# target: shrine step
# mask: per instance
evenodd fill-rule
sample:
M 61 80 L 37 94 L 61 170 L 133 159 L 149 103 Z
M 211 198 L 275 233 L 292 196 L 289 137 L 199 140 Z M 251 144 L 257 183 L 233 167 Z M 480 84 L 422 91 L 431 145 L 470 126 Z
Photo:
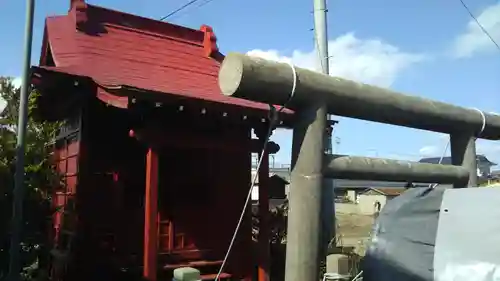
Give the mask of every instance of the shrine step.
M 168 264 L 163 266 L 163 269 L 168 270 L 170 270 L 182 267 L 190 267 L 197 268 L 211 266 L 218 266 L 222 265 L 223 260 L 208 261 L 204 260 L 200 260 L 198 261 L 194 261 L 181 263 L 173 264 Z
M 189 261 L 185 261 L 172 263 L 169 264 L 165 263 L 161 263 L 160 270 L 159 274 L 163 277 L 166 277 L 167 280 L 172 277 L 173 271 L 178 268 L 187 267 L 195 268 L 200 271 L 202 280 L 215 280 L 216 274 L 220 269 L 222 265 L 223 261 L 221 260 L 193 260 Z M 222 273 L 219 280 L 228 280 L 232 275 L 227 273 Z
M 201 260 L 212 259 L 211 255 L 209 250 L 201 250 L 197 249 L 195 250 L 181 250 L 165 252 L 160 252 L 158 255 L 158 259 L 160 263 L 165 264 L 169 264 L 184 263 L 190 261 L 197 260 Z

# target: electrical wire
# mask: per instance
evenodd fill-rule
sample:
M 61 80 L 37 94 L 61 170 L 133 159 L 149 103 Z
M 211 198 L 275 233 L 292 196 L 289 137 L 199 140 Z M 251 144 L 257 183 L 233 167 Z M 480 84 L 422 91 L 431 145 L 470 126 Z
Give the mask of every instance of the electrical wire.
M 203 2 L 198 5 L 197 8 L 200 8 L 214 1 L 215 0 L 207 0 Z
M 500 46 L 487 30 L 484 27 L 478 20 L 471 11 L 468 7 L 463 0 L 459 0 L 462 5 L 466 10 L 470 16 L 475 22 L 482 31 L 491 41 L 496 47 L 500 52 Z
M 486 117 L 484 113 L 480 110 L 476 108 L 470 108 L 474 110 L 475 110 L 481 115 L 482 123 L 478 136 L 480 136 L 483 132 L 485 130 L 486 124 Z M 436 164 L 442 164 L 442 162 L 444 158 L 451 143 L 451 138 L 447 143 L 441 156 L 438 163 Z M 437 184 L 430 184 L 429 186 L 430 188 L 434 188 L 439 185 Z M 478 137 L 474 138 L 477 139 L 477 138 Z
M 442 154 L 437 164 L 439 165 L 442 164 L 442 160 L 443 161 L 445 157 L 449 147 L 451 143 L 451 140 L 447 140 L 449 141 L 447 142 Z M 433 184 L 429 184 L 429 188 L 433 188 L 432 189 L 438 186 L 440 184 L 435 183 Z
M 218 281 L 222 273 L 232 249 L 243 220 L 250 200 L 251 199 L 252 191 L 255 186 L 258 175 L 258 172 L 256 172 L 253 177 L 251 183 L 246 199 L 236 227 L 232 237 L 227 251 L 224 258 L 221 266 L 214 281 Z M 258 171 L 260 168 L 263 160 L 265 156 L 265 151 L 270 139 L 271 134 L 277 119 L 275 118 L 270 121 L 268 130 L 259 159 L 256 169 Z
M 184 13 L 180 12 L 181 13 L 177 13 L 169 17 L 170 21 L 177 19 L 183 16 L 188 14 L 191 11 L 202 8 L 204 6 L 214 1 L 215 0 L 205 0 L 198 5 L 194 7 L 190 10 L 184 10 Z
M 191 0 L 175 10 L 160 19 L 162 21 L 168 18 L 171 18 L 177 15 L 178 16 L 183 15 L 181 14 L 179 15 L 178 13 L 184 10 L 200 1 L 201 0 Z M 215 0 L 205 0 L 195 7 L 197 9 L 198 9 L 214 1 Z
M 171 17 L 181 11 L 185 9 L 199 1 L 201 0 L 191 0 L 186 3 L 168 14 L 160 19 L 160 21 L 162 21 L 170 17 Z
M 293 98 L 296 90 L 298 79 L 297 72 L 293 64 L 289 63 L 292 71 L 293 79 L 293 83 L 291 92 L 289 98 L 279 110 L 276 110 L 275 106 L 269 104 L 270 110 L 270 114 L 269 119 L 270 119 L 268 131 L 264 142 L 261 154 L 256 169 L 257 171 L 253 177 L 251 183 L 244 205 L 237 224 L 230 242 L 226 253 L 220 268 L 216 276 L 215 281 L 218 281 L 223 271 L 235 242 L 238 233 L 244 218 L 249 201 L 250 202 L 252 191 L 255 185 L 260 167 L 262 163 L 263 158 L 273 130 L 278 123 L 279 112 L 280 113 L 285 109 L 287 105 Z

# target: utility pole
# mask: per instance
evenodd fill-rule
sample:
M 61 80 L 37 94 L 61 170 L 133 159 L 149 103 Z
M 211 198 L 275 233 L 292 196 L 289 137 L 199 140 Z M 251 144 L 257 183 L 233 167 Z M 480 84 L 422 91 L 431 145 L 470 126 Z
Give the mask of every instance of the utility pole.
M 35 4 L 35 0 L 26 0 L 26 12 L 24 42 L 24 54 L 22 80 L 18 118 L 17 133 L 16 156 L 15 183 L 13 195 L 13 212 L 11 222 L 12 226 L 11 230 L 9 270 L 7 278 L 8 281 L 20 281 L 20 246 L 23 222 L 23 204 L 25 191 L 24 180 L 24 158 L 25 150 L 28 108 L 28 104 L 30 81 L 31 54 L 32 46 L 33 23 Z
M 315 47 L 318 57 L 321 70 L 323 74 L 329 75 L 329 58 L 328 45 L 327 22 L 327 15 L 326 0 L 314 0 L 314 37 Z M 327 134 L 325 139 L 326 141 L 325 151 L 328 155 L 332 153 L 332 138 L 331 134 Z M 333 126 L 330 120 L 332 120 L 331 115 L 327 115 L 329 126 Z
M 334 200 L 335 198 L 333 180 L 329 179 L 324 179 L 323 184 L 321 200 L 321 207 L 322 229 L 321 235 L 322 251 L 320 251 L 320 258 L 323 259 L 326 255 L 327 247 L 331 239 L 335 237 L 335 211 Z M 314 0 L 314 26 L 316 49 L 323 74 L 329 75 L 328 35 L 327 30 L 327 13 L 326 0 Z M 325 154 L 332 154 L 332 133 L 325 134 Z M 336 121 L 332 120 L 331 115 L 327 115 L 327 126 L 329 127 L 324 129 L 331 131 Z

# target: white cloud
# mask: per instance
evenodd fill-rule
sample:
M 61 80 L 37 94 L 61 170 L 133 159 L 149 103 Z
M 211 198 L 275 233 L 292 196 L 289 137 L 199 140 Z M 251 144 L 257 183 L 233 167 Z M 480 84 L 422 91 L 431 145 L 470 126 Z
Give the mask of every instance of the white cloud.
M 424 55 L 412 53 L 402 52 L 399 48 L 378 39 L 361 39 L 356 37 L 354 33 L 348 33 L 329 42 L 328 46 L 330 58 L 330 74 L 336 76 L 378 86 L 385 87 L 391 86 L 401 72 L 416 63 L 421 61 L 426 58 Z M 247 54 L 273 60 L 287 62 L 292 62 L 299 67 L 316 70 L 320 69 L 318 62 L 318 55 L 314 50 L 309 52 L 295 51 L 289 56 L 285 56 L 277 50 L 257 50 L 249 51 Z
M 494 161 L 496 161 L 500 160 L 500 143 L 497 142 L 499 141 L 493 141 L 480 139 L 476 141 L 476 150 L 478 154 L 482 154 L 489 158 L 497 159 Z
M 471 19 L 467 25 L 465 31 L 454 40 L 451 51 L 454 57 L 461 58 L 469 57 L 478 53 L 493 51 L 496 47 L 473 19 Z M 477 17 L 477 19 L 493 38 L 498 42 L 500 41 L 500 1 L 496 4 L 485 8 Z
M 440 157 L 445 153 L 449 156 L 450 152 L 449 144 L 447 149 L 446 147 L 448 142 L 449 142 L 449 136 L 448 134 L 440 133 L 433 133 L 433 137 L 434 143 L 429 145 L 426 145 L 420 148 L 418 152 L 421 157 Z M 447 150 L 446 152 L 444 151 L 445 147 Z
M 22 80 L 19 76 L 18 78 L 14 78 L 12 81 L 12 85 L 13 84 L 15 88 L 20 88 L 22 83 Z
M 402 51 L 397 47 L 378 39 L 361 39 L 356 37 L 354 33 L 347 33 L 329 42 L 330 67 L 330 74 L 341 77 L 383 87 L 390 87 L 401 72 L 415 64 L 427 58 L 424 54 L 411 53 Z M 248 52 L 249 55 L 260 57 L 271 60 L 285 62 L 291 62 L 295 65 L 304 68 L 315 70 L 319 70 L 318 55 L 314 50 L 305 51 L 295 50 L 288 56 L 278 50 L 266 50 L 256 49 Z M 290 163 L 290 143 L 291 135 L 290 131 L 282 131 L 278 130 L 271 140 L 277 141 L 281 147 L 276 159 L 279 163 Z
M 443 153 L 444 147 L 441 148 L 441 151 L 439 151 L 440 148 L 436 145 L 428 145 L 430 146 L 426 146 L 422 147 L 419 151 L 419 154 L 424 157 L 440 157 Z

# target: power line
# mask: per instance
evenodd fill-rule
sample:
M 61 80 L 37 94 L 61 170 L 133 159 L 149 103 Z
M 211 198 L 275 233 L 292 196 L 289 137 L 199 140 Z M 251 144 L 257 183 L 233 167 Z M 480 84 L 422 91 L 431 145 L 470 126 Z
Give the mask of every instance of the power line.
M 200 0 L 191 0 L 175 10 L 165 16 L 160 19 L 160 21 L 162 21 L 172 16 L 185 9 L 199 1 Z
M 162 21 L 175 15 L 196 3 L 200 1 L 201 0 L 191 0 L 180 7 L 173 11 L 167 15 L 161 18 L 160 21 Z M 205 0 L 196 7 L 199 8 L 200 8 L 214 1 L 215 0 Z
M 462 5 L 466 10 L 469 14 L 472 19 L 474 19 L 474 20 L 478 26 L 482 31 L 492 42 L 497 48 L 500 52 L 500 46 L 491 35 L 483 26 L 474 15 L 468 7 L 464 2 L 463 0 L 459 0 Z
M 207 0 L 203 2 L 198 5 L 197 8 L 200 8 L 214 1 L 215 0 Z

